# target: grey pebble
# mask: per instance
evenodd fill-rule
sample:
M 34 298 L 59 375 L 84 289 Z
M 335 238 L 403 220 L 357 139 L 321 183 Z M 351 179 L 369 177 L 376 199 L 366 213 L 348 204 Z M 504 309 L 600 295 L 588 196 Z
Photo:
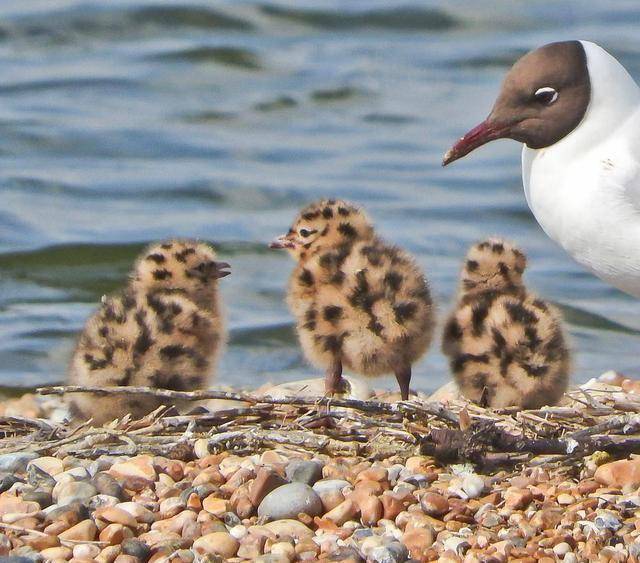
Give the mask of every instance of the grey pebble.
M 371 536 L 375 534 L 371 528 L 360 528 L 355 530 L 354 531 L 351 536 L 352 540 L 359 541 Z
M 56 485 L 56 481 L 51 475 L 34 464 L 28 465 L 27 474 L 27 479 L 28 483 L 35 487 L 39 487 L 38 486 L 46 488 L 51 489 Z
M 13 556 L 0 557 L 0 563 L 27 563 L 40 562 L 44 560 L 40 553 L 28 546 L 21 546 L 13 551 Z
M 316 493 L 321 495 L 335 491 L 340 491 L 346 487 L 351 485 L 348 481 L 340 479 L 328 479 L 318 481 L 313 485 L 313 489 Z
M 78 514 L 78 521 L 84 520 L 89 518 L 89 511 L 86 506 L 78 503 L 75 503 L 70 505 L 51 505 L 45 512 L 45 523 L 49 523 L 59 519 L 66 513 L 71 511 Z
M 296 518 L 299 513 L 305 513 L 312 517 L 320 515 L 323 509 L 321 499 L 309 485 L 302 483 L 290 483 L 281 486 L 275 489 L 265 496 L 258 508 L 258 516 L 270 520 L 275 520 Z
M 123 461 L 123 458 L 116 457 L 112 456 L 100 456 L 99 458 L 90 463 L 87 469 L 90 475 L 94 476 L 98 473 L 110 469 L 113 464 L 120 461 Z
M 323 466 L 320 461 L 295 459 L 288 463 L 285 469 L 286 478 L 292 482 L 300 482 L 311 486 L 316 482 L 322 478 L 322 470 Z
M 386 545 L 377 547 L 373 549 L 369 557 L 373 563 L 404 563 L 408 557 L 408 553 L 405 546 L 398 542 L 392 542 Z
M 94 486 L 99 494 L 107 495 L 113 497 L 123 500 L 125 496 L 123 487 L 119 484 L 117 480 L 107 473 L 99 472 L 92 479 L 93 486 Z
M 412 474 L 403 479 L 401 476 L 401 480 L 410 484 L 418 488 L 424 488 L 429 485 L 429 481 L 424 474 Z
M 610 512 L 606 511 L 599 511 L 594 519 L 594 523 L 596 527 L 600 530 L 611 530 L 615 532 L 622 527 L 622 525 L 618 517 Z
M 40 457 L 38 454 L 31 452 L 17 452 L 15 453 L 4 454 L 0 455 L 0 471 L 11 473 L 18 472 L 22 472 L 26 471 L 27 464 L 31 461 Z
M 109 495 L 99 494 L 92 497 L 85 503 L 87 507 L 91 512 L 99 508 L 110 506 L 114 506 L 120 503 L 120 499 Z
M 128 538 L 122 541 L 121 550 L 123 554 L 132 556 L 136 557 L 142 561 L 146 561 L 149 557 L 151 553 L 150 547 L 143 541 L 136 538 Z
M 350 547 L 340 547 L 332 553 L 331 552 L 330 561 L 348 561 L 353 562 L 364 563 L 365 559 L 363 559 L 357 549 Z
M 195 486 L 197 487 L 190 487 L 182 491 L 180 495 L 180 499 L 186 504 L 191 494 L 195 493 L 199 497 L 201 501 L 205 498 L 214 493 L 220 490 L 212 484 L 206 483 L 206 484 Z
M 53 492 L 54 498 L 58 504 L 63 505 L 73 504 L 74 502 L 85 503 L 92 497 L 98 494 L 98 492 L 92 484 L 80 481 L 71 481 L 73 482 L 60 483 L 56 486 Z
M 242 522 L 241 520 L 235 513 L 231 512 L 226 512 L 223 516 L 223 520 L 226 526 L 230 528 L 241 524 Z
M 24 480 L 12 474 L 9 474 L 2 477 L 0 481 L 0 493 L 8 490 L 16 483 L 23 483 Z
M 389 481 L 392 486 L 396 484 L 399 479 L 402 472 L 405 468 L 402 464 L 395 464 L 388 468 L 388 477 Z
M 23 500 L 28 501 L 37 502 L 41 508 L 45 508 L 50 507 L 53 501 L 51 493 L 47 491 L 43 490 L 33 490 L 31 491 L 25 491 L 22 495 Z

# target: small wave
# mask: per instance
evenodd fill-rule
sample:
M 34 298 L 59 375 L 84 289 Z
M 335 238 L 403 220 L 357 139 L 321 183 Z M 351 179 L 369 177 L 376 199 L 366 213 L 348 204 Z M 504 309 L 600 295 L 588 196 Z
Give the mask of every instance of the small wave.
M 416 117 L 408 115 L 393 114 L 387 113 L 371 113 L 366 115 L 362 118 L 364 122 L 372 123 L 387 124 L 392 125 L 410 123 L 416 121 Z
M 631 335 L 640 335 L 640 331 L 611 320 L 598 314 L 570 305 L 559 303 L 554 304 L 561 309 L 563 316 L 568 323 L 573 325 L 591 329 L 602 330 Z
M 293 323 L 281 323 L 269 325 L 244 327 L 231 330 L 230 339 L 231 343 L 235 346 L 247 346 L 252 347 L 260 344 L 281 345 L 291 345 L 296 342 L 295 328 Z
M 28 178 L 14 177 L 7 180 L 7 188 L 16 188 L 36 194 L 62 194 L 69 197 L 105 200 L 112 200 L 116 198 L 135 200 L 139 199 L 144 200 L 151 198 L 161 198 L 165 200 L 193 200 L 205 202 L 218 203 L 226 200 L 224 193 L 206 182 L 196 182 L 182 186 L 152 187 L 136 186 L 135 189 L 130 185 L 123 186 L 117 185 L 105 189 L 104 186 L 88 187 L 66 183 L 49 181 L 36 178 Z
M 49 340 L 54 339 L 71 338 L 75 336 L 77 332 L 75 330 L 47 328 L 45 329 L 35 329 L 17 334 L 18 337 L 28 339 Z
M 204 124 L 230 120 L 236 117 L 235 113 L 211 110 L 209 111 L 186 114 L 179 117 L 179 119 L 188 123 L 200 123 Z
M 256 54 L 246 49 L 234 47 L 217 47 L 203 46 L 189 49 L 161 54 L 152 56 L 153 59 L 168 61 L 185 61 L 193 63 L 211 63 L 234 67 L 249 70 L 261 70 L 262 68 L 259 58 Z
M 131 19 L 137 24 L 145 24 L 152 23 L 169 27 L 189 27 L 203 29 L 226 29 L 244 31 L 253 30 L 253 25 L 243 19 L 200 6 L 168 6 L 156 5 L 143 7 L 134 11 Z
M 0 85 L 0 94 L 9 94 L 27 92 L 47 91 L 54 90 L 72 90 L 76 92 L 80 90 L 89 89 L 104 90 L 110 88 L 116 88 L 118 89 L 129 88 L 136 85 L 136 82 L 132 80 L 112 77 L 93 77 L 89 78 L 67 78 L 44 80 L 37 80 L 12 84 Z
M 6 273 L 21 271 L 29 271 L 34 272 L 40 269 L 59 268 L 82 268 L 89 272 L 101 266 L 123 264 L 129 267 L 144 248 L 155 241 L 141 241 L 128 243 L 106 243 L 102 244 L 88 243 L 70 243 L 51 245 L 31 250 L 9 252 L 0 254 L 0 270 Z M 203 240 L 214 245 L 221 254 L 229 255 L 238 254 L 252 254 L 263 251 L 267 246 L 263 243 L 238 241 L 225 242 L 221 243 Z
M 275 99 L 263 102 L 258 103 L 254 105 L 254 109 L 261 112 L 265 112 L 289 109 L 297 106 L 298 102 L 293 98 L 289 96 L 280 96 Z
M 380 28 L 392 30 L 449 30 L 459 26 L 460 22 L 450 14 L 438 9 L 402 7 L 398 8 L 380 9 L 357 12 L 318 10 L 310 9 L 308 10 L 265 4 L 259 7 L 263 13 L 269 16 L 323 29 L 353 29 Z
M 92 41 L 103 39 L 116 39 L 133 36 L 137 37 L 158 35 L 159 31 L 185 28 L 205 30 L 225 30 L 246 32 L 254 29 L 253 24 L 240 17 L 202 6 L 167 6 L 159 4 L 140 7 L 110 7 L 105 3 L 106 7 L 90 6 L 86 5 L 40 12 L 11 18 L 0 29 L 0 40 L 10 40 L 16 38 L 27 38 L 31 42 L 59 45 L 74 44 L 80 39 Z
M 356 88 L 345 86 L 346 87 L 341 87 L 326 89 L 319 89 L 312 92 L 310 96 L 313 101 L 320 102 L 326 102 L 343 101 L 365 95 L 364 91 Z
M 450 65 L 459 68 L 485 69 L 494 68 L 510 68 L 514 62 L 526 53 L 526 50 L 518 49 L 486 55 L 481 55 L 474 57 L 469 57 L 453 61 Z

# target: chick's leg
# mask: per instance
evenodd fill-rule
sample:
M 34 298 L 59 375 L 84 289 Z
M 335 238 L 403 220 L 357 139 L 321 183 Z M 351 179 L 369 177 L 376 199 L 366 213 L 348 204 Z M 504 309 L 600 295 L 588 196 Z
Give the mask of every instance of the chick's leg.
M 401 400 L 408 400 L 409 394 L 409 390 L 412 372 L 411 371 L 411 365 L 402 365 L 395 370 L 395 375 L 400 388 L 401 396 Z
M 343 392 L 345 385 L 344 379 L 342 377 L 342 363 L 339 358 L 335 358 L 327 369 L 325 377 L 325 391 L 327 395 L 334 395 L 332 394 Z

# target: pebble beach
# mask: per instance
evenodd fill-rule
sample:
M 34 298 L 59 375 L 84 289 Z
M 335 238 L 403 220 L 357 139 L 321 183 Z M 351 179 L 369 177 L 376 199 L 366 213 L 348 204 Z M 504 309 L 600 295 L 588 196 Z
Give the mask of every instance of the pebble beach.
M 27 450 L 0 454 L 0 562 L 59 561 L 111 563 L 221 561 L 293 562 L 298 561 L 398 562 L 411 561 L 474 562 L 637 561 L 640 554 L 640 495 L 640 459 L 630 455 L 618 460 L 602 451 L 564 463 L 536 459 L 531 463 L 485 473 L 468 463 L 446 464 L 429 455 L 388 455 L 375 460 L 356 456 L 305 455 L 285 447 L 256 452 L 212 451 L 206 437 L 187 441 L 190 450 L 179 459 L 146 454 L 128 456 L 103 454 L 80 458 L 71 454 L 51 456 Z M 4 417 L 43 416 L 42 403 L 30 396 L 5 404 Z

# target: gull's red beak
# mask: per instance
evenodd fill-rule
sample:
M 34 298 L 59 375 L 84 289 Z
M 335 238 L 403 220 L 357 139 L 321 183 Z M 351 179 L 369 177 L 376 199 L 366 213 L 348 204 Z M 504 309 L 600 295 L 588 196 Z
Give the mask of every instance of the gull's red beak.
M 278 237 L 270 242 L 269 247 L 272 249 L 283 249 L 294 248 L 294 244 L 291 240 L 287 238 L 287 235 L 283 235 Z
M 446 153 L 443 158 L 442 165 L 445 166 L 456 160 L 463 157 L 477 148 L 493 140 L 505 137 L 508 133 L 509 127 L 505 125 L 500 125 L 492 122 L 489 118 L 472 129 L 454 144 Z

